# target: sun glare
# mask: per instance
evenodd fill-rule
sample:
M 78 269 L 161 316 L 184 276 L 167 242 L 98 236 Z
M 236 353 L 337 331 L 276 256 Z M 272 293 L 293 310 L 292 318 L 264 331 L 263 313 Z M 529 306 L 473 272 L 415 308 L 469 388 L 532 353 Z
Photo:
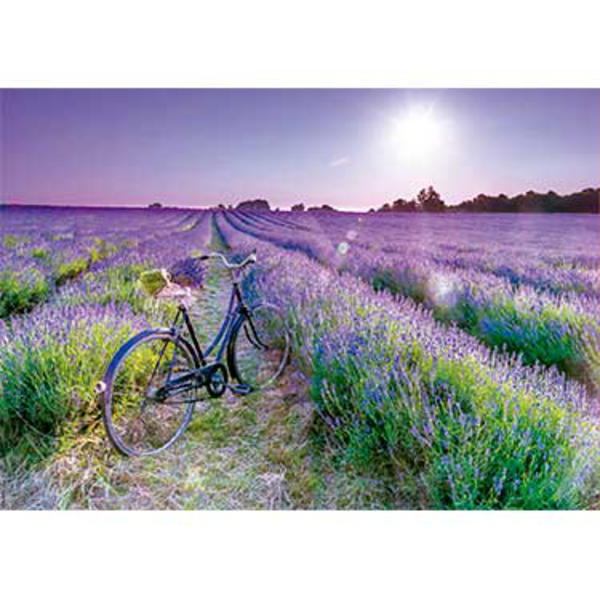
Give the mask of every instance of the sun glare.
M 431 109 L 419 108 L 411 108 L 405 116 L 395 120 L 395 128 L 394 133 L 396 146 L 403 157 L 414 159 L 430 159 L 443 148 L 445 141 L 445 127 L 443 122 L 439 120 Z

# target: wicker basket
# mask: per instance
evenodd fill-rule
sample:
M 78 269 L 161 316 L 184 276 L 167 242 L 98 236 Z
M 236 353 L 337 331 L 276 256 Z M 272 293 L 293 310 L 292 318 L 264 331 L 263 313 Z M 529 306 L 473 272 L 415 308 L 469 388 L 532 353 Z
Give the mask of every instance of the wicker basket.
M 169 269 L 156 269 L 143 272 L 140 276 L 139 281 L 141 289 L 149 296 L 160 299 L 180 300 L 192 299 L 192 290 L 202 288 L 205 281 L 205 267 L 199 261 L 192 258 L 187 258 L 176 263 Z
M 143 291 L 150 296 L 156 297 L 166 288 L 172 283 L 168 270 L 162 269 L 155 269 L 142 272 L 139 278 L 139 283 L 142 290 Z

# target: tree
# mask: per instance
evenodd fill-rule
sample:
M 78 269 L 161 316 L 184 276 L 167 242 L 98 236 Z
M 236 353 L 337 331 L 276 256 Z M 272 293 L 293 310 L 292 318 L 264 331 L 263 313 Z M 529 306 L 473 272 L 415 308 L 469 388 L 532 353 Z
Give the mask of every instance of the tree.
M 523 212 L 532 213 L 600 213 L 600 189 L 589 188 L 578 192 L 562 196 L 551 190 L 546 193 L 538 193 L 531 190 L 525 193 L 510 197 L 503 194 L 496 196 L 489 196 L 480 194 L 471 200 L 462 203 L 451 209 L 457 212 L 466 212 L 519 213 Z
M 292 212 L 301 212 L 305 211 L 305 207 L 303 203 L 299 203 L 292 206 L 291 209 Z
M 392 204 L 392 210 L 395 211 L 401 212 L 405 212 L 409 202 L 401 198 L 396 199 Z
M 414 212 L 418 209 L 417 204 L 414 200 L 410 201 L 407 201 L 401 198 L 395 200 L 392 205 L 391 210 L 395 212 Z
M 397 198 L 392 204 L 386 203 L 378 209 L 378 212 L 395 212 L 408 213 L 417 212 L 418 208 L 417 204 L 414 200 L 408 201 L 401 198 Z
M 446 207 L 439 194 L 431 185 L 427 189 L 423 189 L 419 192 L 415 201 L 420 210 L 424 212 L 443 212 Z
M 324 211 L 332 212 L 336 212 L 336 209 L 328 205 L 324 204 L 320 207 L 316 206 L 310 207 L 307 209 L 309 212 Z
M 148 208 L 153 209 L 160 209 L 162 208 L 162 204 L 159 202 L 154 202 L 149 205 Z
M 247 200 L 242 202 L 238 204 L 237 209 L 244 210 L 260 210 L 271 211 L 270 206 L 267 200 L 261 199 L 255 199 L 253 200 Z

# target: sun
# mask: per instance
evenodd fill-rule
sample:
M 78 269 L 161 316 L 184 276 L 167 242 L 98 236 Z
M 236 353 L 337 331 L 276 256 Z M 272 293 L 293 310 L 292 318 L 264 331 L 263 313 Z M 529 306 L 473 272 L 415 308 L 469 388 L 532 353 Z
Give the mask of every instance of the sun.
M 394 143 L 403 157 L 422 160 L 432 158 L 443 148 L 445 140 L 445 125 L 430 108 L 411 108 L 403 117 L 394 120 Z

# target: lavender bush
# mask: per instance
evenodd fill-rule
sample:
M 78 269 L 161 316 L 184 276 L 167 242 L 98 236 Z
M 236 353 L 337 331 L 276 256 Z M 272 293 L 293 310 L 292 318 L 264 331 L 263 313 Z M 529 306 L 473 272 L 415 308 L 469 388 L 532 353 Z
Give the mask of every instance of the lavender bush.
M 554 370 L 526 367 L 518 357 L 494 353 L 458 329 L 439 325 L 430 312 L 407 299 L 398 301 L 386 293 L 376 293 L 368 286 L 350 275 L 341 276 L 298 253 L 284 252 L 263 242 L 259 251 L 264 273 L 253 282 L 270 301 L 280 301 L 293 327 L 300 364 L 310 378 L 313 400 L 353 459 L 362 464 L 383 458 L 402 477 L 412 479 L 412 487 L 425 495 L 426 505 L 441 508 L 575 508 L 585 506 L 597 491 L 599 450 L 595 408 L 584 388 Z M 243 253 L 257 243 L 220 217 L 219 230 L 233 248 Z

